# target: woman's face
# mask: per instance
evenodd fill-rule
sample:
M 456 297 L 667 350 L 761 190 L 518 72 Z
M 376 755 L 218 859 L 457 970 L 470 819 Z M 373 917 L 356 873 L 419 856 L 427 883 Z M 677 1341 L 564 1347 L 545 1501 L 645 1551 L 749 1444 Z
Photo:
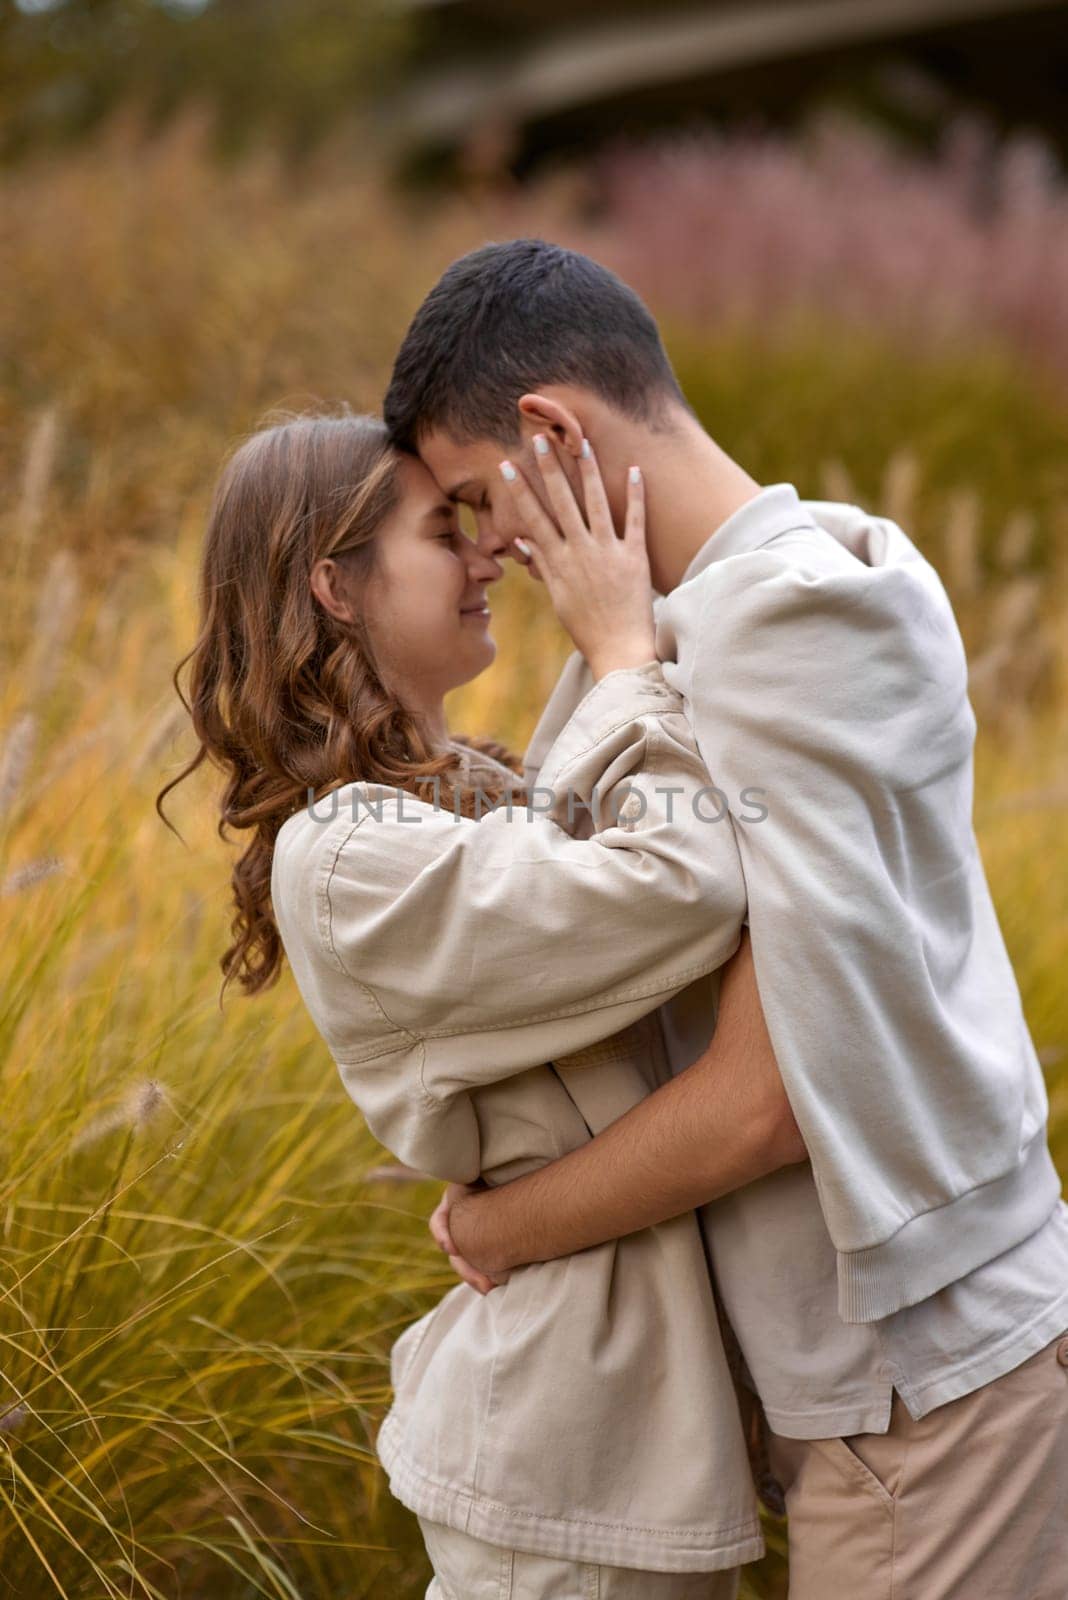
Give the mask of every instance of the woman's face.
M 482 554 L 458 526 L 456 507 L 445 500 L 433 477 L 419 459 L 403 454 L 398 465 L 398 505 L 377 531 L 375 568 L 366 588 L 362 613 L 388 686 L 414 710 L 437 713 L 445 694 L 479 674 L 494 661 L 496 646 L 490 635 L 486 587 L 503 574 L 498 561 Z

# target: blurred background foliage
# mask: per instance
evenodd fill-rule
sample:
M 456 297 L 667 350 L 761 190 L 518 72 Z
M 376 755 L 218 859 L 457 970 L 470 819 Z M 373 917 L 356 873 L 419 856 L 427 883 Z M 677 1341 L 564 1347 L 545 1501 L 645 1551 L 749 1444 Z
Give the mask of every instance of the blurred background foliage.
M 453 1283 L 424 1227 L 438 1186 L 401 1181 L 347 1099 L 287 973 L 268 996 L 218 1005 L 218 959 L 228 939 L 229 852 L 214 832 L 214 784 L 202 772 L 167 802 L 184 844 L 161 827 L 152 799 L 190 750 L 169 674 L 195 634 L 195 571 L 207 500 L 222 455 L 272 407 L 334 402 L 375 409 L 408 317 L 447 261 L 481 241 L 535 232 L 587 250 L 632 280 L 659 315 L 681 379 L 708 429 L 763 482 L 792 480 L 805 495 L 854 499 L 899 519 L 943 573 L 963 629 L 979 726 L 974 823 L 1050 1090 L 1052 1148 L 1068 1173 L 1068 1044 L 1066 886 L 1068 558 L 1068 201 L 1055 135 L 957 99 L 925 140 L 821 92 L 793 127 L 773 126 L 755 89 L 743 122 L 717 115 L 675 129 L 619 127 L 578 154 L 542 113 L 504 131 L 490 119 L 418 188 L 370 89 L 411 80 L 450 45 L 443 8 L 211 4 L 197 11 L 73 1 L 0 10 L 5 160 L 0 182 L 0 560 L 5 598 L 0 699 L 0 1060 L 5 1096 L 0 1135 L 0 1572 L 15 1596 L 418 1597 L 430 1577 L 414 1518 L 392 1500 L 373 1456 L 394 1337 Z M 536 584 L 512 571 L 492 594 L 498 662 L 449 703 L 454 727 L 523 745 L 569 647 Z M 769 1525 L 769 1558 L 745 1572 L 750 1594 L 783 1596 L 782 1528 Z M 529 15 L 507 38 L 535 56 L 546 37 Z
M 192 102 L 206 105 L 214 116 L 218 153 L 230 152 L 265 134 L 295 156 L 308 149 L 342 117 L 356 119 L 373 94 L 384 93 L 402 64 L 412 35 L 404 9 L 367 0 L 20 0 L 0 0 L 0 150 L 12 159 L 44 145 L 81 138 L 134 94 L 150 127 L 159 127 Z

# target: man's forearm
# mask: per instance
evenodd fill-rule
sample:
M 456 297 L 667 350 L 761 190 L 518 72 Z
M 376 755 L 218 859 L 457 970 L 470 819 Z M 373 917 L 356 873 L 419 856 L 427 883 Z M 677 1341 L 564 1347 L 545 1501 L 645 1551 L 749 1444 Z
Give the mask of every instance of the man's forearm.
M 729 986 L 726 981 L 715 1038 L 700 1059 L 627 1112 L 587 1144 L 539 1170 L 498 1188 L 460 1197 L 451 1206 L 449 1224 L 458 1252 L 491 1276 L 532 1261 L 556 1258 L 667 1220 L 807 1155 L 788 1105 L 765 1028 L 746 938 Z
M 765 1129 L 744 1121 L 740 1128 L 725 1112 L 721 1120 L 701 1113 L 694 1076 L 708 1068 L 700 1061 L 633 1108 L 586 1145 L 536 1171 L 500 1187 L 454 1201 L 449 1223 L 459 1253 L 491 1275 L 528 1262 L 557 1258 L 671 1218 L 784 1165 Z

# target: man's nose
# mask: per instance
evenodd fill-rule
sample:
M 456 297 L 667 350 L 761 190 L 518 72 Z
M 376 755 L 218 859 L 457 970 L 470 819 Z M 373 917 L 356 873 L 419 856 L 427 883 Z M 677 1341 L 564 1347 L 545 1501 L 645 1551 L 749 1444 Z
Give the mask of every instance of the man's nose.
M 482 517 L 480 521 L 475 542 L 479 555 L 497 565 L 501 557 L 508 554 L 510 539 L 505 530 L 498 530 L 495 519 L 491 517 Z M 502 570 L 498 564 L 498 577 Z
M 502 577 L 503 569 L 495 554 L 484 548 L 481 538 L 472 546 L 468 564 L 470 577 L 478 582 L 493 582 Z

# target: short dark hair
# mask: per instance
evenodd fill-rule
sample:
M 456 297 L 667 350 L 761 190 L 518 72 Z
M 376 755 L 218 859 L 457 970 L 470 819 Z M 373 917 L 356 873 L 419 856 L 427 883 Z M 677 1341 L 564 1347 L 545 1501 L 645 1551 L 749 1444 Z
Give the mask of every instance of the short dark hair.
M 548 382 L 580 383 L 635 420 L 656 421 L 668 397 L 688 407 L 660 337 L 656 322 L 636 292 L 609 270 L 583 254 L 538 238 L 522 238 L 477 248 L 452 263 L 419 307 L 400 347 L 382 410 L 394 446 L 415 453 L 422 437 L 439 427 L 464 443 L 483 437 L 512 444 L 519 435 L 516 400 L 524 393 Z

